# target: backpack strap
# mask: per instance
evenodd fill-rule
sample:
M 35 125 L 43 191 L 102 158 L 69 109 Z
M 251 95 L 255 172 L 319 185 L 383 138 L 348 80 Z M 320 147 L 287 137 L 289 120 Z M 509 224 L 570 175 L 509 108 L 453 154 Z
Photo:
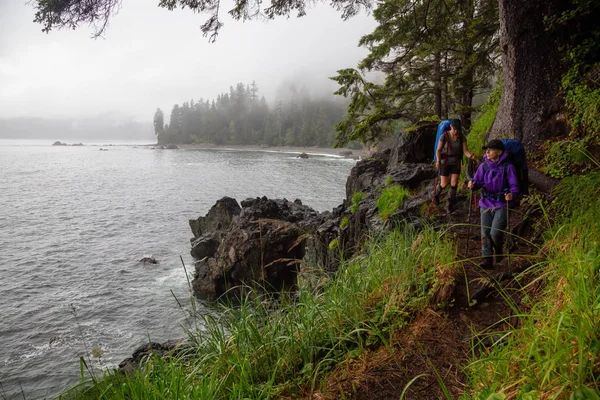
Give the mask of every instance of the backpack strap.
M 449 130 L 445 130 L 447 131 L 444 131 L 441 138 L 440 139 L 444 143 L 443 145 L 441 155 L 447 160 L 449 152 L 450 152 L 450 139 L 448 135 Z M 461 152 L 460 158 L 462 158 L 463 150 L 462 146 L 463 144 L 463 140 L 464 138 L 462 133 L 463 132 L 459 133 L 458 138 L 460 145 L 460 154 Z
M 505 159 L 502 164 L 502 180 L 501 191 L 496 193 L 490 192 L 485 187 L 482 187 L 482 198 L 488 198 L 496 200 L 501 200 L 502 195 L 509 190 L 509 184 L 507 172 L 508 164 L 509 163 L 507 159 Z M 483 169 L 484 173 L 484 178 L 489 168 L 489 167 L 486 161 L 484 161 Z

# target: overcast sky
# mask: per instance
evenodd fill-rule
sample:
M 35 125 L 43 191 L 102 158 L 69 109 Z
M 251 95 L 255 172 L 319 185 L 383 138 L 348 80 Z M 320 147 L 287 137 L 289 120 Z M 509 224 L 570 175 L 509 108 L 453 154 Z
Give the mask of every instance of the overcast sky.
M 41 25 L 33 23 L 34 8 L 21 0 L 0 0 L 0 117 L 34 116 L 39 117 L 58 117 L 87 116 L 116 111 L 131 115 L 141 120 L 150 120 L 158 106 L 169 112 L 173 105 L 190 99 L 213 98 L 238 82 L 250 83 L 255 79 L 262 94 L 271 102 L 284 81 L 297 80 L 309 84 L 316 90 L 335 91 L 335 83 L 326 79 L 339 69 L 353 67 L 367 54 L 365 49 L 357 47 L 359 37 L 374 30 L 375 22 L 365 13 L 344 22 L 338 13 L 325 4 L 312 7 L 306 17 L 241 23 L 227 19 L 216 43 L 209 43 L 199 29 L 205 16 L 181 10 L 169 11 L 157 7 L 158 0 L 124 0 L 120 12 L 112 18 L 104 38 L 91 40 L 92 29 L 84 25 L 76 30 L 55 31 L 48 34 L 41 33 Z

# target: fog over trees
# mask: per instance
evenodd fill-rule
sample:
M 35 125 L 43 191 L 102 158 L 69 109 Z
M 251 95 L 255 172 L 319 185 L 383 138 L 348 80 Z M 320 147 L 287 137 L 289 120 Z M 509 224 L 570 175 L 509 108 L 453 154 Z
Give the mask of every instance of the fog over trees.
M 249 84 L 238 83 L 235 87 L 231 86 L 228 92 L 218 95 L 216 99 L 202 99 L 188 101 L 174 105 L 169 114 L 160 108 L 156 110 L 153 121 L 156 135 L 159 143 L 202 143 L 225 144 L 245 144 L 303 146 L 315 146 L 329 147 L 333 145 L 335 134 L 334 125 L 343 119 L 347 103 L 342 99 L 325 96 L 312 97 L 306 90 L 293 84 L 288 87 L 283 100 L 279 100 L 270 105 L 260 93 L 257 82 Z
M 441 118 L 459 115 L 468 127 L 473 110 L 473 100 L 478 91 L 491 85 L 497 76 L 501 77 L 502 94 L 495 120 L 489 132 L 490 137 L 507 136 L 522 140 L 532 152 L 543 142 L 568 135 L 597 142 L 600 90 L 597 79 L 600 57 L 598 46 L 600 3 L 592 0 L 467 0 L 437 1 L 385 0 L 374 3 L 368 0 L 334 0 L 330 5 L 341 11 L 342 18 L 349 18 L 363 9 L 375 6 L 374 15 L 379 25 L 373 32 L 363 37 L 360 43 L 371 52 L 357 68 L 341 69 L 336 79 L 340 86 L 338 93 L 351 99 L 345 119 L 336 126 L 338 145 L 353 140 L 372 142 L 392 134 L 399 121 L 413 122 L 423 118 Z M 74 28 L 84 23 L 95 26 L 97 35 L 104 33 L 108 21 L 120 4 L 121 0 L 36 0 L 36 21 L 42 24 L 45 31 L 63 27 Z M 281 16 L 305 15 L 310 2 L 294 0 L 279 0 L 264 4 L 260 1 L 234 0 L 227 13 L 235 19 L 243 21 L 265 17 L 271 19 Z M 223 6 L 219 0 L 160 0 L 159 6 L 169 9 L 181 8 L 205 14 L 202 31 L 214 41 L 222 28 Z M 374 83 L 365 78 L 365 71 L 380 70 L 388 76 L 383 84 Z M 227 140 L 243 137 L 234 122 Z M 496 68 L 501 55 L 501 72 Z M 233 100 L 228 96 L 222 103 Z

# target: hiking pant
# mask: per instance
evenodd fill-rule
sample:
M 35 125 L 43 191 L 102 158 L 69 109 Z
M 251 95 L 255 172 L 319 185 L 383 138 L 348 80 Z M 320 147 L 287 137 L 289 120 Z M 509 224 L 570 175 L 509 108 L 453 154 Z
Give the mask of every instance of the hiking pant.
M 491 257 L 495 249 L 496 255 L 501 255 L 504 241 L 504 231 L 506 230 L 507 222 L 507 210 L 505 206 L 501 208 L 480 208 L 481 218 L 482 257 Z

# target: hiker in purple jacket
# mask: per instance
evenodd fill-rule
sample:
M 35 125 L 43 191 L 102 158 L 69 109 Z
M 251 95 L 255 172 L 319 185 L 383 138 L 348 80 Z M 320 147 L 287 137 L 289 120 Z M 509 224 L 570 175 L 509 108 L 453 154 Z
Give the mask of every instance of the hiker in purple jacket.
M 481 268 L 489 269 L 493 267 L 493 261 L 492 256 L 495 251 L 496 263 L 500 263 L 503 258 L 504 232 L 507 225 L 507 210 L 508 204 L 519 192 L 518 179 L 515 168 L 510 162 L 505 162 L 508 154 L 504 152 L 504 145 L 501 140 L 492 140 L 482 148 L 486 151 L 484 161 L 478 168 L 473 180 L 469 182 L 468 187 L 475 190 L 482 189 L 482 194 L 479 203 L 481 215 L 482 257 Z

